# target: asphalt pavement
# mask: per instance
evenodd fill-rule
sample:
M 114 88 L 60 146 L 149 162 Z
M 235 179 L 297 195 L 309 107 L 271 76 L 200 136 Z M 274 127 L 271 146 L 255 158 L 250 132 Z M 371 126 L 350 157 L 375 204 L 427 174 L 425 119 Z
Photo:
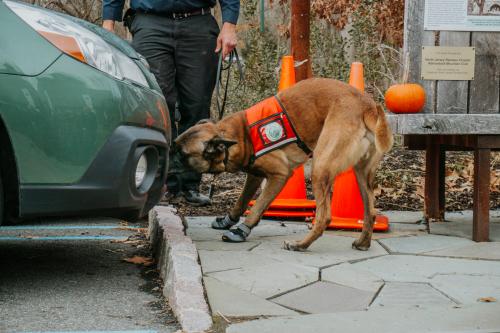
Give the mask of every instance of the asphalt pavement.
M 130 224 L 114 219 L 61 219 L 57 220 L 31 221 L 19 225 L 0 227 L 0 332 L 124 332 L 145 333 L 176 332 L 179 327 L 162 295 L 160 281 L 154 265 L 127 263 L 124 259 L 140 256 L 139 261 L 149 256 L 149 248 L 144 235 L 146 222 Z

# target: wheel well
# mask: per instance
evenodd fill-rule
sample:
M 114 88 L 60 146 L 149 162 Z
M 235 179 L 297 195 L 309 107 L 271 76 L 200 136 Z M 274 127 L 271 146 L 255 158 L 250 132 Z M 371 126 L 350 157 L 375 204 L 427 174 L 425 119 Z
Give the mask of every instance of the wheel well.
M 14 152 L 12 146 L 7 130 L 1 117 L 0 118 L 0 169 L 4 190 L 4 204 L 5 210 L 4 214 L 7 219 L 12 218 L 17 218 L 19 215 L 19 180 Z

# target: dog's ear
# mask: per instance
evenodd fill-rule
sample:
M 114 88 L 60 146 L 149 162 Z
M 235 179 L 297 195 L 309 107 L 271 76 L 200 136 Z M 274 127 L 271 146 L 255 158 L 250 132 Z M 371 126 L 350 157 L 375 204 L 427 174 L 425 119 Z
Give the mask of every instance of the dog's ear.
M 225 151 L 230 147 L 235 144 L 237 144 L 237 141 L 229 140 L 219 137 L 215 137 L 206 143 L 206 147 L 204 153 L 208 155 L 208 157 L 212 157 L 213 156 L 221 153 Z
M 197 125 L 199 124 L 203 124 L 210 123 L 215 124 L 215 121 L 211 119 L 203 119 L 199 121 L 195 124 Z

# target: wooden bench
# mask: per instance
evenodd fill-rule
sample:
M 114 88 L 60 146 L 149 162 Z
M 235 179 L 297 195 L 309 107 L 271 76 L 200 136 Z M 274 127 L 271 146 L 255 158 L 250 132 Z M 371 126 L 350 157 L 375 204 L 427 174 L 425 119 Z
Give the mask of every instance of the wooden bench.
M 473 241 L 489 241 L 489 210 L 490 156 L 492 150 L 500 150 L 500 108 L 499 104 L 500 86 L 500 32 L 492 32 L 424 31 L 424 0 L 406 0 L 405 9 L 405 27 L 404 56 L 410 59 L 410 74 L 409 81 L 419 83 L 425 88 L 427 97 L 425 108 L 422 113 L 407 115 L 390 115 L 389 120 L 395 133 L 403 135 L 405 144 L 408 149 L 426 150 L 424 215 L 427 220 L 444 220 L 445 206 L 445 150 L 474 150 L 473 226 Z M 474 80 L 470 81 L 437 81 L 421 80 L 421 55 L 423 46 L 474 46 L 476 54 Z

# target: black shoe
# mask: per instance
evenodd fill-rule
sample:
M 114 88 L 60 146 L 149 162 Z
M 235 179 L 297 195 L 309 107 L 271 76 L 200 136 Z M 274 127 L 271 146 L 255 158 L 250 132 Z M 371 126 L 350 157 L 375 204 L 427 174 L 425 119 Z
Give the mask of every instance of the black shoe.
M 202 194 L 197 191 L 193 190 L 182 191 L 182 196 L 185 198 L 186 202 L 193 206 L 203 206 L 210 205 L 211 203 L 211 199 L 207 196 Z
M 178 193 L 175 193 L 167 190 L 167 192 L 165 192 L 164 196 L 164 200 L 169 201 L 170 201 L 177 197 L 178 195 Z

